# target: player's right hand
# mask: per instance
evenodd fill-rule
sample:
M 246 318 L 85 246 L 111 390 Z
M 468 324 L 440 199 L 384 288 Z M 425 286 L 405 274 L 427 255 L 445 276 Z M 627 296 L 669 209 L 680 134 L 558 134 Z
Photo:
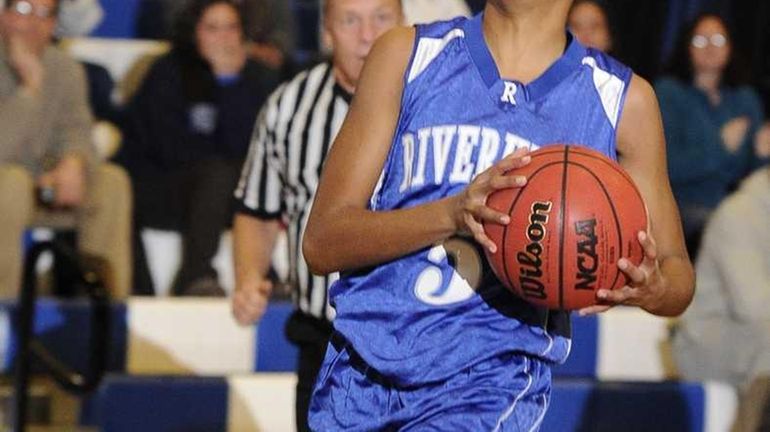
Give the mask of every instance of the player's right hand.
M 507 225 L 510 221 L 510 217 L 506 214 L 494 210 L 486 206 L 487 197 L 496 190 L 525 186 L 527 179 L 523 176 L 505 174 L 510 170 L 526 166 L 531 160 L 528 149 L 522 148 L 517 150 L 480 174 L 468 185 L 464 191 L 455 197 L 454 219 L 459 233 L 473 235 L 476 241 L 492 253 L 496 252 L 497 247 L 485 233 L 482 222 L 489 222 Z
M 242 286 L 236 287 L 232 300 L 232 312 L 235 319 L 240 325 L 245 326 L 252 325 L 262 318 L 265 312 L 272 289 L 272 283 L 267 279 L 262 279 L 252 282 L 243 284 Z

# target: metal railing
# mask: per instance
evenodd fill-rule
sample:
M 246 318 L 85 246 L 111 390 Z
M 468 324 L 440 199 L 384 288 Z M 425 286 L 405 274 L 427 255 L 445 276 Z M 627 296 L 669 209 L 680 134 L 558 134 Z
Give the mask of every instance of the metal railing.
M 61 386 L 68 391 L 78 394 L 86 394 L 97 388 L 106 370 L 110 331 L 110 305 L 103 279 L 97 270 L 87 267 L 72 249 L 55 242 L 43 242 L 32 247 L 25 258 L 23 281 L 18 308 L 17 319 L 16 345 L 18 350 L 15 362 L 14 386 L 15 394 L 13 425 L 14 432 L 24 432 L 26 428 L 28 393 L 33 362 L 37 364 Z M 83 373 L 74 370 L 51 354 L 34 336 L 35 308 L 39 288 L 36 265 L 41 255 L 47 251 L 52 251 L 58 263 L 76 268 L 77 282 L 85 289 L 91 308 L 90 337 L 90 348 L 87 372 Z

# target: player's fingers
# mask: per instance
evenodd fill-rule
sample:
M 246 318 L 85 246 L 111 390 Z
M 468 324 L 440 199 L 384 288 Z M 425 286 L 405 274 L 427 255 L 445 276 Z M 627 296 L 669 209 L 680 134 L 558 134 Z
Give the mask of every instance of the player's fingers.
M 637 303 L 635 301 L 638 296 L 638 290 L 630 286 L 626 286 L 620 289 L 610 290 L 602 289 L 597 292 L 597 297 L 601 303 L 605 303 L 611 305 L 633 305 Z
M 646 258 L 653 261 L 657 259 L 657 245 L 653 237 L 644 231 L 640 231 L 638 235 L 639 241 L 643 248 L 644 252 Z
M 496 164 L 496 168 L 505 172 L 513 169 L 520 168 L 525 166 L 531 162 L 531 156 L 527 154 L 518 154 L 515 151 L 514 153 L 505 158 L 501 160 Z
M 641 286 L 645 285 L 647 278 L 647 273 L 641 268 L 632 264 L 627 258 L 623 258 L 618 261 L 618 267 L 629 279 L 631 286 Z
M 495 223 L 503 225 L 507 225 L 510 221 L 510 216 L 504 213 L 499 212 L 489 207 L 485 206 L 479 206 L 474 212 L 474 219 L 478 222 L 488 222 Z
M 489 187 L 491 191 L 496 190 L 512 188 L 517 187 L 523 187 L 527 182 L 527 177 L 520 175 L 497 175 L 492 177 L 489 183 Z
M 482 225 L 476 221 L 473 217 L 468 216 L 466 219 L 466 224 L 470 232 L 473 236 L 476 241 L 486 249 L 488 249 L 491 253 L 495 253 L 497 251 L 497 247 L 486 234 L 484 230 Z
M 578 311 L 578 315 L 583 316 L 593 315 L 605 312 L 612 308 L 612 305 L 596 305 L 584 308 L 583 308 Z
M 526 147 L 520 147 L 515 150 L 510 154 L 506 156 L 503 160 L 510 159 L 520 159 L 526 157 L 530 152 L 530 150 Z

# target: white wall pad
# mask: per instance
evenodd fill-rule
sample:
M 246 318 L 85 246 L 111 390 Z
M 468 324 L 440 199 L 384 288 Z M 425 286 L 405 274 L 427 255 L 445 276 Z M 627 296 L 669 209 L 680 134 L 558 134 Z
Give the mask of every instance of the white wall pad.
M 704 421 L 704 432 L 725 432 L 730 430 L 737 414 L 738 404 L 738 397 L 734 388 L 728 384 L 715 382 L 704 383 L 705 401 L 706 409 Z
M 295 430 L 294 407 L 295 388 L 297 380 L 295 374 L 262 374 L 246 376 L 235 376 L 228 378 L 229 389 L 228 404 L 228 432 L 290 432 Z
M 127 312 L 128 334 L 127 372 L 135 374 L 171 374 L 222 375 L 249 372 L 254 368 L 256 335 L 254 326 L 241 327 L 233 320 L 229 299 L 186 298 L 164 299 L 129 299 Z
M 663 358 L 663 346 L 668 336 L 668 321 L 664 318 L 654 316 L 637 308 L 625 307 L 617 307 L 599 316 L 597 371 L 597 377 L 601 380 L 654 381 L 666 379 L 666 374 Z

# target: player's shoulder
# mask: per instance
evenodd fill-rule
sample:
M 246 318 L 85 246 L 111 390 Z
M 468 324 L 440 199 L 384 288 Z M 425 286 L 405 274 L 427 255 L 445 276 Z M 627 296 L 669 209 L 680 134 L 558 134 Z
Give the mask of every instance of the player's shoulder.
M 630 79 L 633 74 L 631 68 L 610 54 L 604 52 L 590 47 L 585 47 L 585 56 L 582 61 L 585 64 L 589 64 L 613 75 L 626 79 Z
M 628 143 L 637 143 L 639 137 L 649 133 L 653 133 L 656 127 L 661 127 L 659 106 L 652 86 L 647 80 L 633 73 L 630 80 L 623 107 L 622 114 L 617 128 L 618 140 L 617 144 L 619 152 L 628 154 L 633 153 Z M 649 146 L 650 142 L 645 144 Z
M 626 97 L 624 108 L 624 112 L 628 115 L 640 115 L 648 113 L 649 111 L 658 109 L 657 101 L 654 89 L 650 82 L 642 77 L 632 72 Z
M 412 55 L 416 34 L 414 27 L 397 26 L 378 38 L 367 57 L 366 62 L 362 76 L 362 83 L 366 78 L 381 83 L 394 83 L 400 80 L 404 73 Z
M 391 29 L 377 39 L 372 49 L 371 55 L 380 55 L 405 57 L 411 52 L 411 48 L 414 44 L 416 36 L 416 27 L 398 26 Z
M 442 53 L 449 51 L 449 47 L 459 44 L 464 38 L 464 24 L 468 19 L 464 17 L 459 17 L 445 21 L 439 21 L 427 24 L 419 24 L 409 27 L 399 27 L 391 30 L 378 40 L 372 52 L 372 56 L 380 57 L 385 65 L 392 63 L 399 65 L 400 75 L 408 75 L 407 82 L 411 82 L 429 68 L 434 67 L 441 63 L 438 59 L 442 58 Z
M 468 18 L 462 17 L 458 17 L 453 19 L 444 21 L 438 21 L 426 24 L 417 24 L 413 26 L 399 26 L 390 30 L 377 40 L 375 45 L 375 49 L 392 51 L 394 53 L 409 54 L 418 49 L 420 45 L 433 44 L 438 44 L 445 45 L 442 40 L 446 42 L 459 36 L 464 36 L 464 32 L 463 27 Z

